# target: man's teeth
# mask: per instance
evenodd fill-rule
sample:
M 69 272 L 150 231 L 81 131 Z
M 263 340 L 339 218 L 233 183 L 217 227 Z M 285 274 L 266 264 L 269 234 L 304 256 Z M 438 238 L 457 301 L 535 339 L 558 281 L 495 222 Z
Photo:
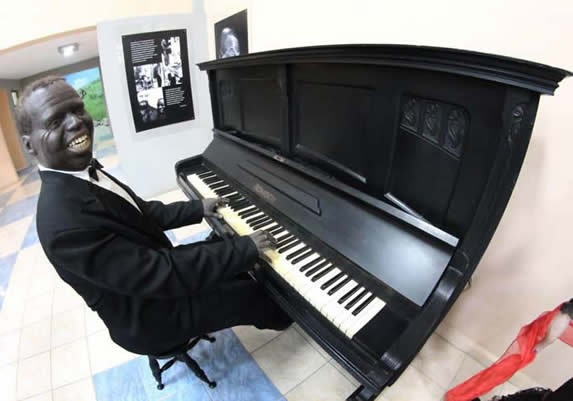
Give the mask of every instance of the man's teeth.
M 87 147 L 89 144 L 89 139 L 88 135 L 83 135 L 79 137 L 78 137 L 68 144 L 68 148 L 75 149 L 79 149 L 77 150 Z

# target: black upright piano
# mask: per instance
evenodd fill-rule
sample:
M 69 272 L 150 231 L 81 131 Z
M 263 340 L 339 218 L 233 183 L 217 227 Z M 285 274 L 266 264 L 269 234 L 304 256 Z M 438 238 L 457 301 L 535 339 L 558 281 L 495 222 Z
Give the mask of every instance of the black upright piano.
M 551 94 L 570 72 L 535 63 L 473 52 L 438 48 L 389 45 L 351 45 L 310 47 L 265 52 L 201 63 L 199 68 L 208 72 L 215 137 L 203 154 L 176 163 L 177 182 L 190 199 L 224 195 L 231 203 L 221 211 L 224 221 L 208 220 L 215 231 L 223 236 L 230 231 L 242 235 L 265 229 L 278 241 L 277 250 L 268 253 L 254 274 L 284 310 L 319 344 L 362 384 L 348 399 L 371 400 L 402 373 L 449 310 L 470 279 L 501 218 L 521 168 L 532 131 L 540 94 Z

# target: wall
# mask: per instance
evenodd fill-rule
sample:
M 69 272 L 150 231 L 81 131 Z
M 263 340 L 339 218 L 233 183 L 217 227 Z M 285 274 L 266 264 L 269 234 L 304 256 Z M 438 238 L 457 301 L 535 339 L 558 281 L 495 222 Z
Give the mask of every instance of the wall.
M 194 64 L 208 57 L 204 34 L 204 18 L 200 4 L 192 14 L 184 14 L 136 18 L 102 23 L 97 25 L 100 62 L 108 111 L 120 162 L 130 184 L 139 195 L 146 197 L 177 188 L 174 166 L 178 160 L 202 153 L 212 138 L 212 120 L 207 80 Z M 166 30 L 172 29 L 188 29 L 188 51 L 195 120 L 174 124 L 136 133 L 131 112 L 121 40 L 122 35 L 144 32 Z
M 7 147 L 16 170 L 21 170 L 27 166 L 27 162 L 24 156 L 24 152 L 22 151 L 20 138 L 16 128 L 10 104 L 12 103 L 12 99 L 10 97 L 9 91 L 5 90 L 0 90 L 0 127 L 2 128 Z
M 21 87 L 24 88 L 30 83 L 36 80 L 45 76 L 52 75 L 64 76 L 68 74 L 96 67 L 99 67 L 99 58 L 95 57 L 90 59 L 51 70 L 40 73 L 33 76 L 27 77 L 20 80 Z
M 573 272 L 568 251 L 571 247 L 570 225 L 573 220 L 573 210 L 570 206 L 573 195 L 573 159 L 570 152 L 573 147 L 573 121 L 570 117 L 573 100 L 573 77 L 563 83 L 554 97 L 542 97 L 529 150 L 512 198 L 499 227 L 475 274 L 472 288 L 461 296 L 439 331 L 450 338 L 465 338 L 469 348 L 482 349 L 489 355 L 500 355 L 515 336 L 520 327 L 540 313 L 573 296 Z M 445 0 L 428 2 L 363 0 L 352 2 L 345 1 L 209 0 L 205 3 L 210 59 L 215 58 L 213 23 L 248 7 L 251 52 L 290 47 L 342 43 L 384 43 L 426 45 L 474 50 L 526 59 L 573 70 L 573 54 L 568 38 L 573 38 L 573 2 L 566 0 L 553 1 L 550 7 L 534 0 L 462 2 Z M 557 343 L 542 354 L 525 372 L 542 385 L 557 386 L 570 376 L 573 369 L 573 351 Z
M 26 42 L 58 33 L 96 25 L 98 22 L 127 17 L 174 13 L 191 13 L 191 0 L 174 0 L 166 1 L 144 0 L 100 0 L 96 2 L 88 0 L 78 0 L 71 3 L 66 0 L 39 1 L 35 0 L 17 0 L 3 6 L 2 23 L 0 27 L 0 50 Z
M 14 165 L 10 156 L 3 132 L 0 126 L 0 191 L 9 186 L 17 182 L 18 178 Z

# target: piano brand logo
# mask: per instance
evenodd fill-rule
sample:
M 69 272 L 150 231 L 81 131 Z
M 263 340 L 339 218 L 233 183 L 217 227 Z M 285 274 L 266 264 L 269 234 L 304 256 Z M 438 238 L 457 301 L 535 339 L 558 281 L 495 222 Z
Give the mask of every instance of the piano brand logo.
M 259 184 L 257 184 L 259 183 L 255 184 L 253 188 L 256 193 L 264 199 L 270 203 L 274 203 L 276 200 L 275 196 L 265 189 Z

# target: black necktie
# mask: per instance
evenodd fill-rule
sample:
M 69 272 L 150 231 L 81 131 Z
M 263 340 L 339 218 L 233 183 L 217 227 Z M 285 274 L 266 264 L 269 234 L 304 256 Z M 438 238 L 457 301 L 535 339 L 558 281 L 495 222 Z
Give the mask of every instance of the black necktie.
M 98 175 L 97 174 L 97 170 L 102 169 L 103 167 L 99 161 L 95 158 L 90 161 L 89 169 L 88 167 L 88 173 L 91 179 L 96 180 L 94 181 L 99 181 Z

